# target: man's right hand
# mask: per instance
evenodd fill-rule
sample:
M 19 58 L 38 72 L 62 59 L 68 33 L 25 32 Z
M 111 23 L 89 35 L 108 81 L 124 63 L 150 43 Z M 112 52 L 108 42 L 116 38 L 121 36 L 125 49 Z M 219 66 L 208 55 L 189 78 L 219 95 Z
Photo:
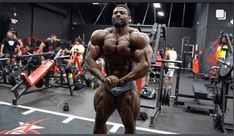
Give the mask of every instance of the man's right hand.
M 119 84 L 120 81 L 119 78 L 113 75 L 108 76 L 106 79 L 105 79 L 103 83 L 109 87 L 112 88 Z

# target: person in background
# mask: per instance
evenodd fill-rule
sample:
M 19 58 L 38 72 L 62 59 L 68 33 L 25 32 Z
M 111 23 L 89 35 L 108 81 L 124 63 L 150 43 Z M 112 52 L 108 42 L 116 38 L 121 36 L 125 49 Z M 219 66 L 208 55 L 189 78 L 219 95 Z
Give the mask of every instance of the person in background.
M 169 68 L 171 67 L 175 67 L 175 63 L 166 63 L 168 68 L 168 70 L 166 74 L 168 82 L 168 89 L 171 89 L 173 84 L 173 78 L 175 69 Z M 165 53 L 165 59 L 171 61 L 176 61 L 177 59 L 177 53 L 174 49 L 174 48 L 172 44 L 169 44 Z
M 48 38 L 47 38 L 45 42 L 41 42 L 39 46 L 39 49 L 40 53 L 50 52 L 55 51 L 56 53 L 56 49 L 61 45 L 59 45 L 60 41 L 55 34 L 53 34 Z M 43 62 L 45 59 L 49 59 L 46 57 L 46 58 L 42 56 L 41 58 Z
M 80 73 L 82 73 L 81 65 L 83 61 L 83 55 L 85 51 L 85 49 L 83 45 L 80 43 L 82 43 L 82 39 L 80 38 L 75 38 L 73 43 L 74 43 L 70 51 L 68 50 L 65 51 L 66 54 L 71 54 L 71 58 L 68 60 L 64 60 L 68 62 L 68 65 L 67 65 L 69 69 L 73 69 L 71 68 L 73 63 L 76 63 L 72 61 L 75 59 L 73 58 L 76 53 L 78 58 L 79 63 L 79 67 L 81 67 L 77 69 L 81 70 L 77 72 Z
M 8 62 L 12 64 L 16 64 L 16 60 L 15 60 L 17 53 L 20 49 L 20 47 L 18 41 L 15 37 L 15 36 L 14 32 L 9 30 L 7 33 L 6 39 L 5 37 L 3 40 L 1 46 L 0 54 L 5 54 L 7 58 L 10 58 Z
M 227 42 L 226 44 L 225 38 L 222 38 L 222 39 L 219 45 L 218 44 L 218 48 L 216 50 L 216 54 L 215 54 L 217 61 L 217 65 L 219 66 L 223 64 L 217 60 L 220 60 L 224 61 L 225 60 L 228 49 Z

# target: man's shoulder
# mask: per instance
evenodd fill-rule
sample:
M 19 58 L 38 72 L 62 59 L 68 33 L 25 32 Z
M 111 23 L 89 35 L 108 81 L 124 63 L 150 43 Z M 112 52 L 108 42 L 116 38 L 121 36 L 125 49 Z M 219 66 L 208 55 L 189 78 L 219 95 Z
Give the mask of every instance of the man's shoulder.
M 106 36 L 107 35 L 112 31 L 109 27 L 109 29 L 107 28 L 105 29 L 99 29 L 94 31 L 91 35 L 91 36 L 90 40 L 93 45 L 101 45 L 103 42 Z
M 130 33 L 130 38 L 133 40 L 141 40 L 149 42 L 149 38 L 148 35 L 142 32 L 136 31 Z
M 139 30 L 131 27 L 128 27 L 129 34 L 130 33 L 135 32 L 139 32 Z
M 130 40 L 131 44 L 132 44 L 137 48 L 141 49 L 145 48 L 145 47 L 150 45 L 149 40 L 148 34 L 147 36 L 145 33 L 139 32 L 133 32 L 131 33 L 130 34 Z
M 7 42 L 8 40 L 9 39 L 5 38 L 1 41 L 3 42 Z

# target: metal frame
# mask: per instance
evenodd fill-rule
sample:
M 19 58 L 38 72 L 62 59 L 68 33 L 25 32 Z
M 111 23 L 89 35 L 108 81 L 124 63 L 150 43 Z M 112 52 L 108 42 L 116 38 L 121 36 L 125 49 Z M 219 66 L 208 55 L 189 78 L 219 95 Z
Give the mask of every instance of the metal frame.
M 165 26 L 166 25 L 163 25 L 155 23 L 152 27 L 151 34 L 150 42 L 153 49 L 153 52 L 157 51 L 159 46 L 159 40 L 162 36 L 166 42 Z M 161 96 L 162 92 L 160 91 L 162 87 L 162 83 L 159 83 L 159 87 L 158 94 L 156 100 L 156 105 L 154 106 L 145 105 L 141 105 L 142 108 L 146 108 L 155 110 L 154 114 L 150 117 L 150 122 L 149 126 L 152 127 L 154 126 L 154 122 L 155 118 L 159 115 L 159 113 L 161 110 Z M 162 72 L 164 67 L 162 65 L 161 68 L 161 72 Z M 140 24 L 139 27 L 141 27 Z M 165 45 L 164 48 L 166 47 Z
M 74 88 L 70 83 L 68 74 L 65 69 L 67 67 L 64 65 L 62 65 L 60 59 L 64 59 L 64 57 L 57 57 L 57 66 L 59 67 L 60 71 L 59 76 L 50 76 L 52 75 L 45 76 L 46 83 L 44 88 L 40 88 L 32 90 L 28 90 L 32 87 L 26 87 L 24 88 L 20 91 L 16 90 L 24 83 L 24 80 L 22 80 L 14 86 L 11 90 L 11 92 L 13 92 L 15 97 L 12 101 L 13 106 L 14 105 L 17 105 L 17 102 L 20 97 L 24 95 L 40 91 L 41 90 L 47 89 L 49 88 L 58 87 L 69 88 L 70 93 L 71 97 L 73 94 L 73 90 Z M 46 54 L 52 54 L 50 53 L 42 53 L 44 54 L 30 55 L 24 55 L 19 57 L 24 58 L 30 57 L 32 58 L 44 56 Z M 49 79 L 52 78 L 59 78 L 57 79 L 61 82 L 60 83 L 59 85 L 55 84 L 49 84 Z M 64 84 L 63 81 L 64 79 L 63 74 L 66 74 L 66 76 L 67 84 Z M 30 64 L 30 62 L 27 63 Z M 63 67 L 64 69 L 61 68 Z M 68 56 L 67 58 L 69 58 Z M 30 69 L 29 71 L 31 71 Z M 64 72 L 65 70 L 65 73 Z

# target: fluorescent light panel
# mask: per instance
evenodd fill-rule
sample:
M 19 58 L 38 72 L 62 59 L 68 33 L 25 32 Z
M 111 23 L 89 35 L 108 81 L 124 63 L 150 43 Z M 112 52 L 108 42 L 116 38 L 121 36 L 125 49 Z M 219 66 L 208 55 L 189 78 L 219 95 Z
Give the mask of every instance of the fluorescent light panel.
M 159 16 L 164 16 L 164 12 L 160 11 L 157 12 Z
M 94 5 L 100 5 L 100 3 L 91 3 Z
M 153 3 L 153 6 L 156 8 L 161 8 L 161 4 L 159 3 Z

